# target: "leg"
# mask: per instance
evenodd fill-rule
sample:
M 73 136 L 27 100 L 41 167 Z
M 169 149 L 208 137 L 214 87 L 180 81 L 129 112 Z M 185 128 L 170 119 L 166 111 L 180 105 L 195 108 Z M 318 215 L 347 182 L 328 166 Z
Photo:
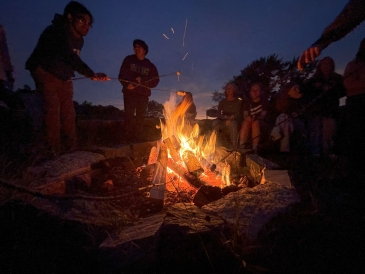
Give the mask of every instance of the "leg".
M 76 144 L 76 115 L 74 106 L 73 101 L 73 85 L 71 81 L 65 81 L 62 86 L 62 87 L 59 91 L 60 105 L 61 127 L 66 138 L 66 147 L 71 150 L 75 148 Z
M 250 132 L 251 124 L 251 120 L 252 119 L 248 118 L 244 120 L 240 129 L 240 141 L 239 145 L 242 146 L 244 145 L 247 140 L 249 132 Z
M 231 144 L 235 150 L 236 146 L 237 148 L 238 138 L 238 133 L 237 122 L 235 120 L 231 120 L 228 126 L 230 136 L 230 140 Z
M 138 98 L 136 106 L 136 117 L 135 132 L 137 139 L 140 139 L 143 131 L 143 124 L 146 113 L 146 112 L 148 105 L 149 98 L 146 96 L 142 96 Z
M 135 100 L 134 96 L 129 95 L 125 95 L 123 96 L 124 100 L 124 130 L 126 138 L 127 141 L 131 141 L 128 139 L 131 139 L 132 128 L 132 124 L 135 110 Z
M 261 132 L 260 125 L 260 121 L 258 120 L 254 120 L 252 123 L 252 136 L 253 150 L 257 150 L 258 145 L 260 140 Z
M 58 151 L 60 144 L 60 104 L 58 96 L 58 86 L 61 81 L 56 78 L 39 67 L 38 67 L 32 75 L 35 81 L 37 89 L 41 93 L 43 102 L 43 111 L 44 121 L 46 129 L 46 133 L 47 143 L 54 149 Z
M 322 117 L 323 131 L 322 147 L 322 151 L 325 155 L 326 154 L 330 153 L 333 147 L 334 143 L 333 138 L 335 133 L 336 123 L 334 119 L 332 118 Z
M 314 155 L 319 155 L 321 154 L 321 150 L 322 144 L 321 146 L 322 138 L 322 121 L 320 116 L 317 116 L 309 120 L 308 124 L 310 137 L 310 141 L 311 153 Z

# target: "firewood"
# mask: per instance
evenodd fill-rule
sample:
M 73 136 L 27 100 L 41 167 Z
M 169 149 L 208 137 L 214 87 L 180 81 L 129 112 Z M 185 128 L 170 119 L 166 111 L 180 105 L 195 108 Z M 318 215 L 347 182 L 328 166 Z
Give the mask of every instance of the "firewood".
M 177 162 L 181 160 L 179 154 L 176 150 L 174 145 L 170 138 L 166 138 L 164 141 L 164 142 L 166 145 L 169 151 L 172 158 L 175 162 Z
M 191 173 L 184 167 L 183 167 L 181 163 L 175 162 L 174 163 L 173 159 L 169 158 L 167 163 L 168 167 L 176 173 L 191 185 L 196 188 L 198 188 L 205 184 L 204 182 L 199 179 L 196 175 L 196 174 Z
M 182 158 L 189 172 L 196 175 L 197 177 L 201 175 L 200 174 L 204 172 L 204 171 L 199 162 L 195 156 L 193 152 L 187 150 L 182 153 Z
M 154 172 L 152 183 L 153 186 L 150 191 L 150 197 L 154 199 L 160 200 L 164 200 L 164 194 L 166 186 L 166 182 L 167 164 L 168 159 L 167 146 L 162 143 L 161 143 L 159 151 L 158 158 Z

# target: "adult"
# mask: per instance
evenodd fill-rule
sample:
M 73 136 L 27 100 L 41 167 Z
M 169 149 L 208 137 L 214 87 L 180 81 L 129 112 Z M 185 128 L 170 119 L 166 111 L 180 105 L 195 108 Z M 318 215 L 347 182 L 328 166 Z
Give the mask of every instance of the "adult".
M 319 56 L 324 49 L 328 47 L 331 43 L 335 42 L 341 39 L 358 26 L 362 22 L 365 20 L 365 2 L 362 0 L 350 0 L 341 12 L 330 25 L 328 25 L 324 31 L 319 39 L 315 42 L 307 49 L 303 52 L 298 61 L 298 68 L 302 70 L 304 65 L 311 62 Z
M 243 116 L 244 120 L 240 129 L 240 147 L 244 146 L 246 142 L 250 132 L 252 136 L 252 153 L 257 153 L 257 148 L 260 141 L 263 141 L 262 136 L 264 132 L 267 128 L 266 122 L 264 121 L 267 114 L 267 102 L 263 96 L 263 86 L 259 83 L 255 83 L 251 86 L 250 93 L 250 98 L 246 101 L 243 106 Z
M 217 119 L 214 120 L 212 124 L 213 130 L 217 132 L 217 133 L 221 130 L 228 129 L 230 141 L 230 145 L 233 149 L 237 148 L 238 138 L 238 127 L 240 123 L 241 117 L 241 109 L 242 101 L 236 97 L 237 91 L 238 90 L 237 85 L 233 82 L 228 82 L 225 87 L 225 96 L 227 97 L 221 100 L 218 105 L 218 114 Z
M 75 71 L 93 80 L 102 81 L 111 79 L 104 73 L 96 73 L 84 62 L 80 59 L 80 52 L 84 43 L 83 37 L 87 35 L 93 23 L 93 16 L 87 8 L 78 2 L 74 1 L 70 1 L 64 9 L 63 15 L 55 14 L 52 24 L 43 31 L 34 50 L 26 62 L 26 69 L 29 70 L 35 82 L 37 90 L 41 93 L 43 101 L 43 108 L 47 139 L 46 141 L 50 147 L 50 151 L 51 155 L 56 155 L 61 152 L 61 148 L 65 151 L 75 150 L 77 145 L 76 134 L 76 126 L 75 121 L 76 115 L 73 103 L 73 84 L 71 78 L 75 76 Z M 60 135 L 63 133 L 65 141 L 64 143 Z
M 279 114 L 277 118 L 268 140 L 262 147 L 271 149 L 275 142 L 280 142 L 279 151 L 283 153 L 287 153 L 291 152 L 291 138 L 294 131 L 304 132 L 304 122 L 300 116 L 300 112 L 303 106 L 302 98 L 303 98 L 298 84 L 294 82 L 290 82 L 286 84 L 281 89 L 275 102 L 275 109 Z
M 361 88 L 356 91 L 346 83 L 359 80 L 347 80 L 356 73 L 363 78 L 364 72 L 360 67 L 348 66 L 345 71 L 344 80 L 347 90 L 346 111 L 348 115 L 346 123 L 347 127 L 348 147 L 348 154 L 350 161 L 350 174 L 355 182 L 361 186 L 365 178 L 365 173 L 362 164 L 365 153 L 365 144 L 363 134 L 365 127 L 365 88 Z M 349 33 L 365 20 L 365 1 L 361 0 L 350 0 L 344 8 L 331 24 L 327 26 L 320 38 L 310 47 L 303 52 L 298 61 L 298 68 L 303 69 L 304 64 L 312 62 L 325 48 L 332 43 L 341 39 Z M 359 53 L 364 51 L 361 49 L 363 42 L 361 42 L 359 51 L 356 56 L 358 65 L 361 58 L 357 56 L 362 54 Z
M 0 23 L 0 92 L 7 88 L 11 90 L 13 89 L 14 78 L 13 77 L 13 66 L 12 66 L 8 48 L 5 30 L 4 29 L 2 25 Z
M 335 65 L 334 60 L 328 56 L 323 58 L 319 61 L 314 75 L 305 83 L 306 91 L 306 95 L 310 103 L 306 110 L 308 121 L 311 151 L 313 155 L 317 156 L 333 154 L 334 142 L 334 137 L 336 132 L 337 126 L 336 126 L 339 115 L 339 100 L 346 95 L 346 90 L 343 84 L 343 77 L 335 72 Z
M 148 105 L 149 98 L 151 94 L 151 88 L 155 88 L 159 82 L 159 74 L 157 68 L 150 60 L 145 57 L 148 53 L 148 45 L 142 40 L 136 38 L 133 42 L 133 46 L 134 54 L 126 56 L 123 61 L 120 69 L 118 78 L 123 87 L 122 89 L 124 102 L 124 129 L 127 143 L 133 140 L 141 140 L 142 129 L 144 118 Z M 133 122 L 135 116 L 135 124 Z

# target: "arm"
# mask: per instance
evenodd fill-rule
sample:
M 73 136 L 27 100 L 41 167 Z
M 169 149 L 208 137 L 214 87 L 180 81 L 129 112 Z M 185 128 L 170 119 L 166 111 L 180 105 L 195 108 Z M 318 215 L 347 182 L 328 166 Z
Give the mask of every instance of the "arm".
M 346 6 L 336 18 L 324 31 L 322 35 L 311 47 L 304 51 L 298 61 L 298 68 L 303 70 L 303 65 L 311 62 L 320 55 L 322 51 L 332 43 L 341 39 L 358 26 L 361 22 L 365 20 L 365 2 L 362 0 L 350 0 Z
M 127 57 L 125 57 L 120 68 L 120 72 L 119 73 L 118 78 L 123 87 L 123 88 L 127 88 L 131 89 L 132 86 L 135 86 L 130 82 L 135 82 L 134 75 L 132 71 L 130 69 L 130 63 L 128 55 Z M 122 81 L 125 80 L 127 81 Z

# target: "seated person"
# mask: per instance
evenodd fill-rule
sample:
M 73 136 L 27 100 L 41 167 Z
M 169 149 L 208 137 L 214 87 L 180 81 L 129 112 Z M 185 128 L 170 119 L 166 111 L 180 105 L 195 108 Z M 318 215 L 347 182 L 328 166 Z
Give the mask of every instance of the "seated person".
M 275 103 L 275 110 L 280 113 L 276 120 L 275 125 L 272 130 L 270 136 L 269 140 L 263 146 L 263 148 L 269 148 L 273 146 L 276 141 L 280 141 L 279 151 L 285 153 L 290 152 L 290 139 L 292 134 L 294 130 L 304 130 L 304 121 L 301 120 L 298 115 L 302 106 L 302 94 L 300 93 L 299 86 L 295 82 L 291 82 L 284 85 L 284 86 L 279 93 L 277 99 Z
M 236 97 L 237 89 L 237 85 L 233 82 L 228 82 L 225 88 L 225 94 L 226 98 L 220 101 L 218 107 L 218 118 L 213 121 L 213 130 L 217 132 L 220 130 L 227 128 L 229 130 L 230 142 L 231 148 L 236 148 L 238 140 L 238 127 L 241 115 L 241 107 L 242 101 Z
M 243 116 L 244 120 L 241 127 L 240 132 L 240 147 L 244 147 L 250 132 L 252 129 L 252 152 L 257 154 L 257 149 L 262 133 L 267 126 L 264 120 L 266 116 L 267 112 L 267 101 L 264 99 L 262 94 L 263 90 L 261 83 L 255 83 L 251 86 L 250 93 L 251 98 L 246 101 L 243 106 Z

